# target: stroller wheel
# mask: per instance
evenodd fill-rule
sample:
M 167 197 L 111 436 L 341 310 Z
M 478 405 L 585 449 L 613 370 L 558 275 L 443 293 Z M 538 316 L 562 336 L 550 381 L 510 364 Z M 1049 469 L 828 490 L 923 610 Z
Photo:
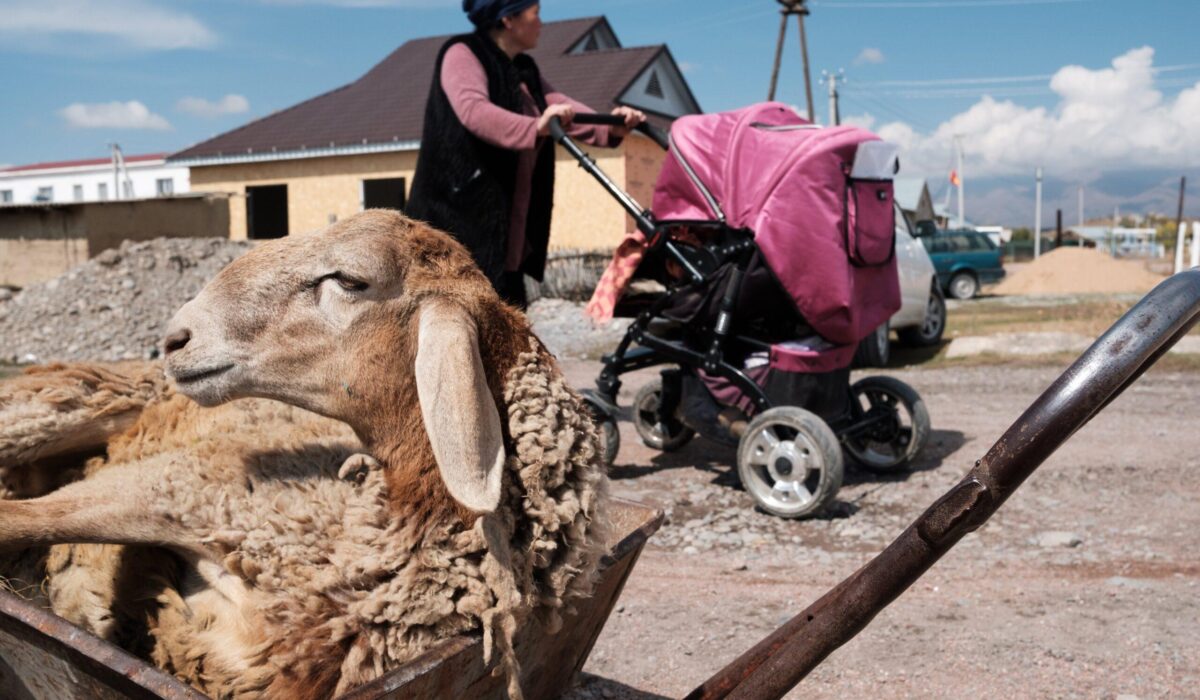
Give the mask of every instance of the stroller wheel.
M 833 499 L 841 485 L 843 477 L 843 457 L 833 430 L 818 416 L 806 410 L 792 406 L 781 406 L 764 411 L 751 421 L 740 441 L 737 459 L 738 474 L 745 489 L 763 509 L 774 515 L 787 518 L 800 518 L 819 513 Z
M 857 421 L 874 419 L 866 428 L 843 436 L 842 443 L 845 449 L 855 461 L 870 471 L 882 473 L 904 469 L 925 446 L 931 429 L 929 416 L 923 401 L 917 392 L 902 381 L 889 377 L 876 376 L 863 379 L 851 386 L 851 394 Z
M 673 416 L 663 419 L 660 415 L 660 407 L 662 399 L 662 379 L 654 379 L 641 387 L 635 397 L 633 405 L 633 416 L 635 427 L 644 444 L 652 448 L 668 452 L 677 450 L 686 444 L 695 436 L 695 432 Z

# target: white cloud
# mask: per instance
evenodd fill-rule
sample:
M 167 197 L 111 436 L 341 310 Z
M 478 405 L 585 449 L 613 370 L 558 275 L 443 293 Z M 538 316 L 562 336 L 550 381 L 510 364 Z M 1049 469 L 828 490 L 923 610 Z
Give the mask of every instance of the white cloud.
M 1027 107 L 986 96 L 970 108 L 939 125 L 931 134 L 921 134 L 902 121 L 879 126 L 878 135 L 902 145 L 907 172 L 932 176 L 943 172 L 950 161 L 955 134 L 963 134 L 967 174 L 974 177 L 1026 173 L 1041 165 L 1056 176 L 1087 180 L 1107 170 L 1119 170 L 1193 166 L 1200 161 L 1200 81 L 1169 100 L 1155 87 L 1154 49 L 1142 46 L 1115 58 L 1110 68 L 1094 70 L 1078 66 L 1065 66 L 1052 76 L 1049 86 L 1059 99 L 1050 107 Z
M 37 37 L 96 36 L 116 41 L 133 48 L 154 50 L 208 47 L 216 43 L 216 36 L 207 26 L 189 14 L 158 6 L 142 0 L 0 0 L 0 35 L 7 41 L 27 42 Z
M 846 115 L 841 118 L 841 124 L 848 126 L 857 126 L 869 130 L 874 127 L 876 120 L 872 115 L 866 113 L 859 115 Z
M 868 47 L 863 49 L 853 61 L 854 65 L 869 64 L 881 64 L 885 62 L 885 56 L 881 50 L 877 48 Z
M 204 118 L 215 118 L 226 115 L 243 113 L 249 111 L 249 102 L 244 96 L 235 94 L 228 94 L 216 102 L 202 98 L 189 96 L 181 99 L 176 103 L 176 109 L 181 112 Z
M 98 128 L 160 130 L 168 130 L 172 127 L 165 118 L 150 111 L 145 105 L 138 101 L 85 104 L 81 103 L 74 103 L 58 112 L 66 121 L 69 126 L 80 128 Z
M 700 67 L 699 64 L 694 63 L 685 61 L 680 61 L 678 66 L 681 72 L 685 74 L 692 74 Z

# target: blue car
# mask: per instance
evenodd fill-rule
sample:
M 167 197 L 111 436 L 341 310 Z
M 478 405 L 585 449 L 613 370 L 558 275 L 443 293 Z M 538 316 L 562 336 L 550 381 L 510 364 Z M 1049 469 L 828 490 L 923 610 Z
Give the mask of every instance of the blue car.
M 939 283 L 948 297 L 963 300 L 975 297 L 981 285 L 997 282 L 1005 276 L 1002 249 L 985 233 L 973 230 L 939 230 L 920 237 L 934 265 Z

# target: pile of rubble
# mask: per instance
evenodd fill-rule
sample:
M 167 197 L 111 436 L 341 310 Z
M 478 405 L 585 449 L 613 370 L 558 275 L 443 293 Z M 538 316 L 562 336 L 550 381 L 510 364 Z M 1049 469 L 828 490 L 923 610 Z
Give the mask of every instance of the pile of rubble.
M 194 296 L 220 269 L 250 249 L 253 243 L 220 239 L 163 238 L 145 242 L 126 242 L 116 249 L 106 250 L 87 262 L 48 282 L 33 285 L 15 294 L 0 287 L 0 363 L 25 364 L 58 361 L 116 361 L 154 358 L 169 319 L 178 308 Z M 529 314 L 537 333 L 553 352 L 563 358 L 593 357 L 614 348 L 629 321 L 619 319 L 597 327 L 582 313 L 582 303 L 543 297 L 530 306 Z
M 166 324 L 177 309 L 198 293 L 205 283 L 231 261 L 250 249 L 252 244 L 221 239 L 195 239 L 175 238 L 123 244 L 118 248 L 106 250 L 89 261 L 50 281 L 25 288 L 22 292 L 0 294 L 0 362 L 29 363 L 56 361 L 113 361 L 154 358 Z

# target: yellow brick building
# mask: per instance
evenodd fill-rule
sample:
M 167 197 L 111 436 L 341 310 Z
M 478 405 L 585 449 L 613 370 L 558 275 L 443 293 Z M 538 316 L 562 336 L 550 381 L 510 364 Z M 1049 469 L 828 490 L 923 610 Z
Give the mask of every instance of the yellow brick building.
M 230 234 L 232 238 L 269 238 L 312 231 L 369 207 L 403 208 L 416 164 L 425 104 L 438 49 L 450 37 L 441 35 L 407 42 L 356 81 L 171 155 L 169 163 L 189 166 L 192 192 L 230 192 Z M 602 113 L 619 104 L 643 109 L 660 125 L 700 109 L 666 46 L 622 48 L 606 19 L 596 17 L 545 24 L 538 49 L 532 52 L 547 83 Z M 551 249 L 600 249 L 614 247 L 633 224 L 615 201 L 559 149 L 551 243 Z M 635 133 L 616 149 L 587 149 L 609 176 L 647 207 L 664 153 L 650 139 Z

